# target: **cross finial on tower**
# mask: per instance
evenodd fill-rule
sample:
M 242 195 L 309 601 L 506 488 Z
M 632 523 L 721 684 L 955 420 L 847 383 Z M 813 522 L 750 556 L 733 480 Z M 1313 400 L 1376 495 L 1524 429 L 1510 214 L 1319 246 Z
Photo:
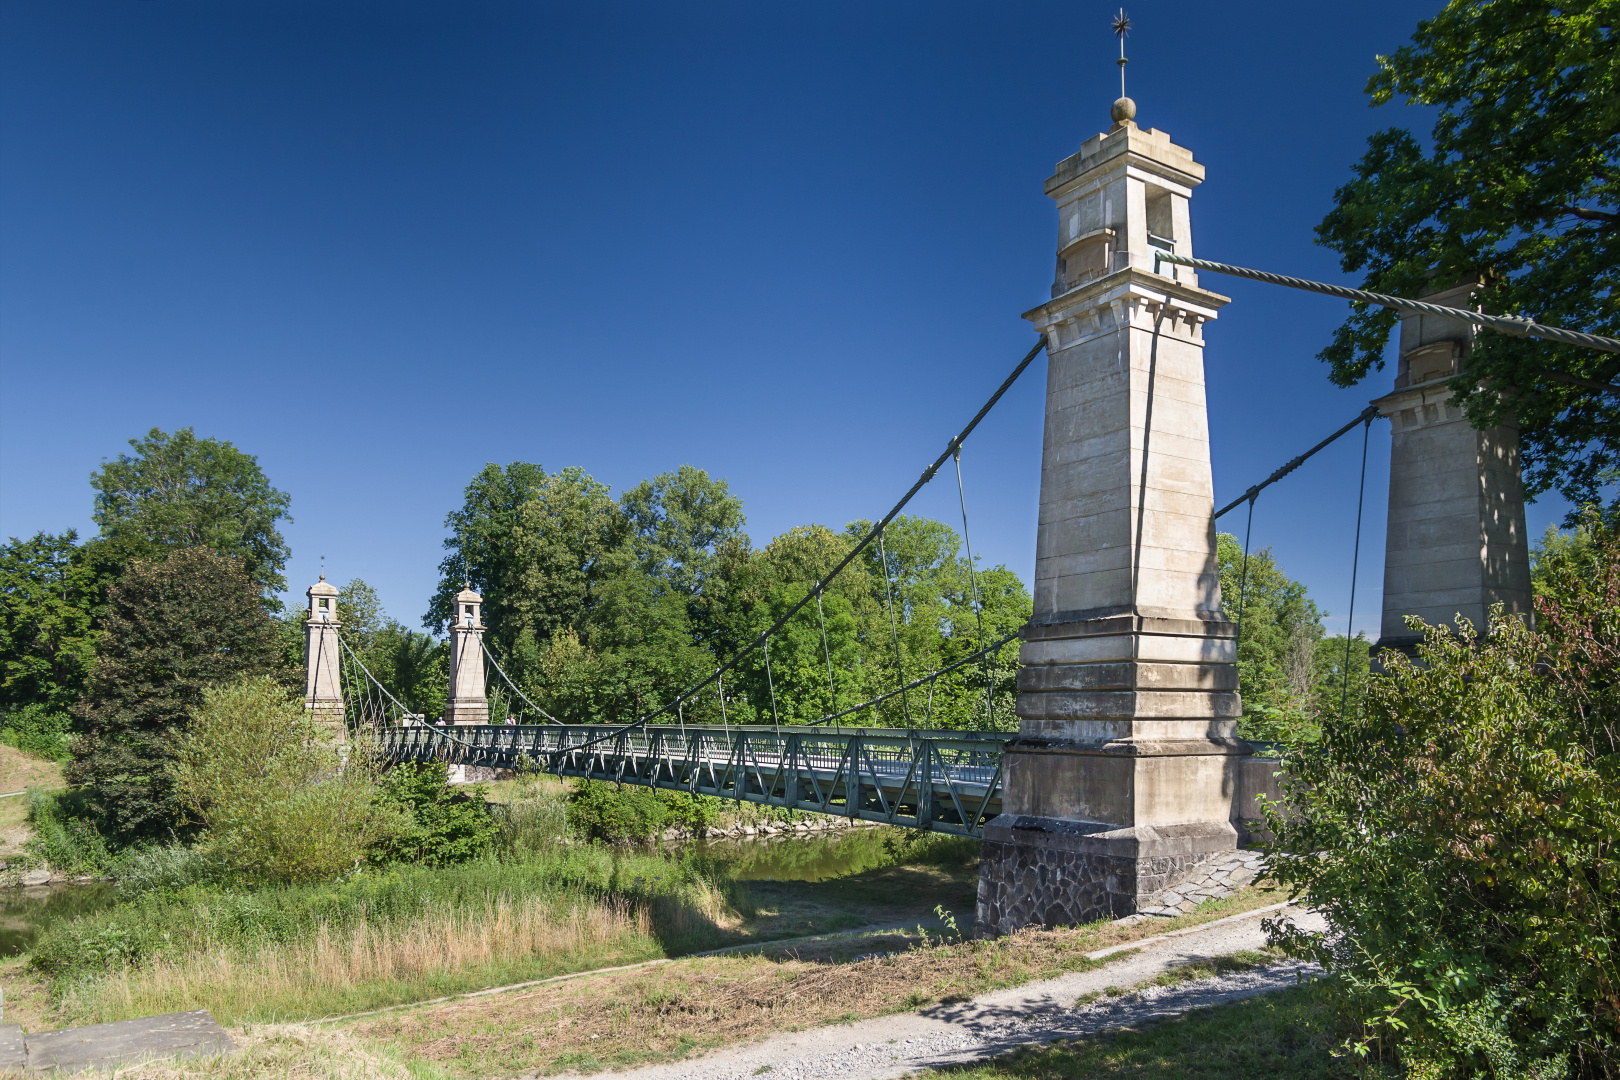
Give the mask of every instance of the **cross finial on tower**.
M 1113 30 L 1119 41 L 1120 54 L 1117 62 L 1120 73 L 1120 96 L 1111 108 L 1111 117 L 1118 124 L 1134 119 L 1136 112 L 1135 102 L 1125 94 L 1125 66 L 1128 62 L 1125 52 L 1125 39 L 1133 24 L 1121 7 L 1111 24 Z

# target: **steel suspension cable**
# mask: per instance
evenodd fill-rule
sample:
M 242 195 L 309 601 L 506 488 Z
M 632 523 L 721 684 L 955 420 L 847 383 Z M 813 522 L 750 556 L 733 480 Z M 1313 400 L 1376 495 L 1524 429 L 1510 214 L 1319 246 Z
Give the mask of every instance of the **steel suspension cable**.
M 959 498 L 963 523 L 963 533 L 973 594 L 978 641 L 982 653 L 984 646 L 984 637 L 982 617 L 982 600 L 977 586 L 976 575 L 969 531 L 960 461 L 960 445 L 954 453 L 956 477 L 958 482 Z M 991 681 L 987 659 L 984 665 L 986 713 L 987 724 L 993 724 L 991 701 Z
M 485 655 L 506 684 L 511 689 L 517 694 L 519 698 L 545 718 L 555 724 L 562 724 L 557 719 L 533 702 L 528 697 L 502 669 L 492 650 L 488 647 L 487 643 L 480 642 Z
M 972 663 L 980 658 L 981 654 L 976 652 L 934 672 L 916 679 L 902 687 L 851 707 L 810 722 L 806 726 L 817 726 L 826 724 L 833 720 L 868 708 L 899 695 L 904 690 L 910 690 L 968 664 Z M 993 653 L 1018 637 L 1019 631 L 1014 631 L 987 646 L 984 653 Z
M 1040 341 L 1027 353 L 968 423 L 893 507 L 834 568 L 817 583 L 819 588 L 824 588 L 866 549 L 884 528 L 937 473 L 956 447 L 966 439 L 1046 346 L 1044 334 Z M 724 672 L 734 667 L 758 645 L 758 638 L 742 647 L 707 677 L 678 694 L 672 701 L 618 730 L 596 738 L 582 745 L 587 746 L 616 737 L 670 710 L 676 703 L 686 700 L 720 678 Z M 763 636 L 773 633 L 787 623 L 811 598 L 808 592 L 767 630 Z
M 820 587 L 818 584 L 816 592 L 818 619 L 829 681 L 829 709 L 836 709 L 836 689 L 833 672 L 822 604 Z
M 897 680 L 904 684 L 904 672 L 897 630 L 897 624 L 893 601 L 893 588 L 884 543 L 883 533 L 879 532 L 879 560 L 883 566 L 886 591 L 886 599 L 891 622 L 891 628 L 897 668 Z M 909 701 L 902 686 L 901 694 L 903 710 L 908 730 L 911 726 L 911 715 L 909 711 Z
M 1247 490 L 1239 497 L 1215 512 L 1214 517 L 1219 518 L 1246 501 L 1251 502 L 1259 492 L 1290 474 L 1307 460 L 1361 423 L 1369 423 L 1380 414 L 1377 406 L 1369 405 L 1361 414 L 1303 453 L 1292 459 L 1276 470 L 1265 479 Z
M 1248 522 L 1246 527 L 1240 584 L 1240 598 L 1234 650 L 1234 660 L 1238 660 L 1238 653 L 1241 648 L 1243 619 L 1246 602 L 1246 588 L 1247 566 L 1249 560 L 1250 540 L 1252 533 L 1252 520 L 1255 498 L 1259 492 L 1252 488 L 1249 500 Z
M 1223 274 L 1372 304 L 1411 314 L 1435 315 L 1490 328 L 1509 335 L 1545 339 L 1605 352 L 1620 353 L 1620 339 L 1548 326 L 1525 317 L 1498 315 L 1432 304 L 1389 295 L 1256 270 L 1169 253 L 1155 251 L 1156 264 L 1165 262 Z M 1620 394 L 1620 386 L 1582 379 L 1575 384 Z M 1561 373 L 1543 371 L 1551 377 Z
M 1364 444 L 1361 471 L 1360 489 L 1358 495 L 1358 508 L 1352 567 L 1352 581 L 1346 635 L 1346 648 L 1343 687 L 1341 695 L 1341 721 L 1343 721 L 1346 707 L 1353 640 L 1353 619 L 1357 577 L 1359 566 L 1359 545 L 1365 489 L 1365 480 L 1368 439 L 1370 435 L 1371 417 L 1368 417 L 1364 431 Z

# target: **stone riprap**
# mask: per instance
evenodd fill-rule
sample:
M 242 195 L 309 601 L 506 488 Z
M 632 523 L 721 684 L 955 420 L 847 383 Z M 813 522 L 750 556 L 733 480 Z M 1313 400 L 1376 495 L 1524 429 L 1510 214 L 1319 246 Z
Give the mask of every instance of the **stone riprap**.
M 1254 881 L 1263 868 L 1264 856 L 1258 851 L 1239 850 L 1214 856 L 1194 867 L 1182 877 L 1153 896 L 1139 909 L 1141 914 L 1169 917 L 1190 913 L 1205 902 L 1226 898 Z

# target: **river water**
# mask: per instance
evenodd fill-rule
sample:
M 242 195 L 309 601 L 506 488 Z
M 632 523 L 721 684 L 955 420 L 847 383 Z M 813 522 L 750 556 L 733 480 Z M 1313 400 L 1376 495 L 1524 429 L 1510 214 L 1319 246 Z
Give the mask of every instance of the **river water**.
M 0 889 L 0 958 L 13 957 L 27 950 L 43 930 L 54 923 L 98 910 L 111 904 L 115 888 L 109 883 L 80 885 L 70 884 Z

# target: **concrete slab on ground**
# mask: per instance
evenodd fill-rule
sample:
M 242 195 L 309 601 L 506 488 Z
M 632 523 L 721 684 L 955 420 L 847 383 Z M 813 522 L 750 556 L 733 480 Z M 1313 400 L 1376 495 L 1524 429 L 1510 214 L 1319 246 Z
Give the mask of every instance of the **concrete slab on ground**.
M 116 1066 L 133 1065 L 163 1058 L 205 1056 L 233 1052 L 234 1042 L 205 1009 L 60 1030 L 24 1036 L 27 1072 L 51 1071 L 67 1074 L 93 1069 L 110 1070 Z

